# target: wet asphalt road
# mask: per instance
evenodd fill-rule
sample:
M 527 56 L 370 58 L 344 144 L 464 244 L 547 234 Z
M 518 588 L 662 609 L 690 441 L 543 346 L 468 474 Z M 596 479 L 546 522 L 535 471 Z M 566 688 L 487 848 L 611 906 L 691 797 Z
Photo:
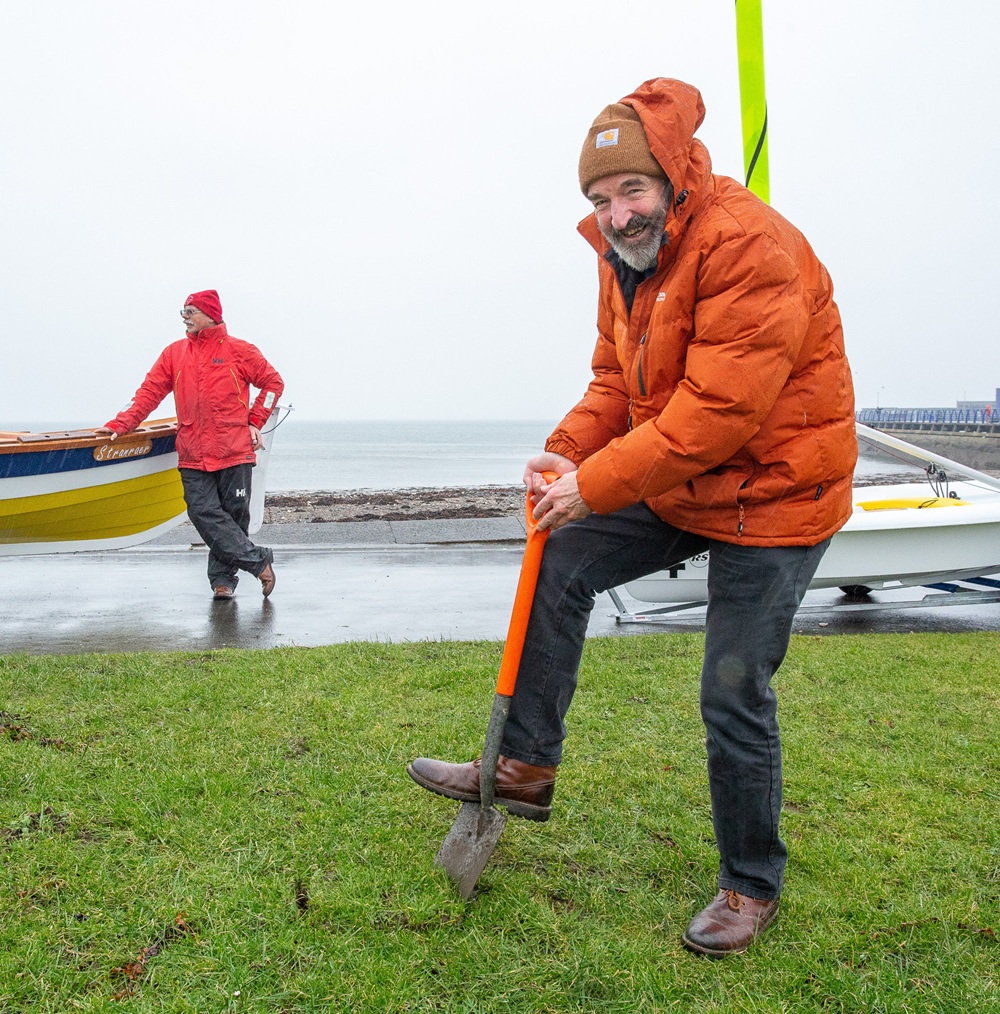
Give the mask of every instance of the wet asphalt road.
M 187 524 L 148 546 L 114 552 L 3 558 L 4 619 L 0 629 L 0 653 L 55 654 L 322 645 L 354 640 L 502 639 L 506 632 L 523 550 L 523 526 L 517 518 L 437 522 L 380 522 L 265 526 L 254 541 L 275 547 L 276 590 L 268 601 L 262 598 L 258 581 L 244 574 L 234 601 L 213 603 L 205 574 L 206 550 L 192 543 L 193 531 Z M 883 607 L 863 612 L 837 610 L 844 600 L 838 591 L 811 593 L 795 624 L 796 633 L 815 634 L 1000 630 L 1000 603 L 897 610 L 885 607 L 890 602 L 920 598 L 922 591 L 875 593 Z M 589 636 L 641 636 L 646 632 L 702 630 L 703 612 L 676 615 L 669 623 L 617 625 L 611 598 L 600 595 L 592 615 Z

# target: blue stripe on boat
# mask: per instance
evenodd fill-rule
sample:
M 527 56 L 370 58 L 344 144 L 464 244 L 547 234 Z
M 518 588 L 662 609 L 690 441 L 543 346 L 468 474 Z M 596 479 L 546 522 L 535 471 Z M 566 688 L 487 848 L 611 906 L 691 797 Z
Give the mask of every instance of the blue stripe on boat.
M 100 461 L 94 459 L 92 446 L 78 448 L 54 450 L 35 450 L 0 455 L 0 479 L 67 472 L 93 468 L 99 468 L 118 463 L 123 459 Z M 152 450 L 144 458 L 152 458 L 175 451 L 175 435 L 152 437 Z

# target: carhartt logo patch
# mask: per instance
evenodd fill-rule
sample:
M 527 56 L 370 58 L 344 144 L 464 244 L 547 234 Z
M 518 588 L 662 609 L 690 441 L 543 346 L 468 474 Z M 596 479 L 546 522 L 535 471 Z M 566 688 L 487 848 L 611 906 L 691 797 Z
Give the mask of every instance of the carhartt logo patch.
M 612 128 L 598 134 L 596 138 L 596 148 L 599 149 L 606 147 L 618 145 L 619 132 L 619 128 Z

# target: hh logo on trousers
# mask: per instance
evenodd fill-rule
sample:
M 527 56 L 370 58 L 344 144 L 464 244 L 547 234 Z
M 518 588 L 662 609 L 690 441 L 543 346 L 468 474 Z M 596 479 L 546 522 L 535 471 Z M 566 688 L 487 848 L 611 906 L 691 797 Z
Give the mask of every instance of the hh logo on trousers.
M 246 498 L 246 488 L 240 488 L 235 491 L 235 496 Z

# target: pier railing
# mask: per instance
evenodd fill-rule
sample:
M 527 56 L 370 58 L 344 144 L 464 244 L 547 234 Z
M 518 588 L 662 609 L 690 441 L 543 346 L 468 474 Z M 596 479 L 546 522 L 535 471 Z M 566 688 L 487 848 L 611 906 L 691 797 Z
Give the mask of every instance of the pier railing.
M 1000 413 L 987 409 L 879 408 L 869 408 L 856 411 L 856 421 L 880 429 L 907 429 L 952 432 L 1000 432 Z

